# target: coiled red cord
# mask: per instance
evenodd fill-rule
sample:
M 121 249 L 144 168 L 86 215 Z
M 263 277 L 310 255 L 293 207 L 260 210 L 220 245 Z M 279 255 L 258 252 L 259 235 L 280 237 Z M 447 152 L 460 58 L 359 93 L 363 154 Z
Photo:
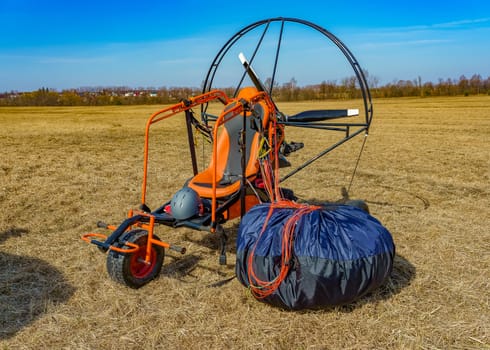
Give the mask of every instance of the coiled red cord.
M 251 291 L 256 298 L 261 299 L 269 296 L 277 290 L 288 274 L 290 269 L 294 251 L 294 243 L 295 231 L 297 224 L 301 217 L 321 207 L 303 204 L 299 204 L 288 200 L 282 200 L 270 205 L 269 211 L 260 233 L 247 259 L 247 270 L 248 280 Z M 281 233 L 277 233 L 282 235 L 281 248 L 281 254 L 280 269 L 278 275 L 270 281 L 263 280 L 258 277 L 254 269 L 253 264 L 255 253 L 257 246 L 260 241 L 262 236 L 266 229 L 269 221 L 273 213 L 273 209 L 284 208 L 295 209 L 291 217 L 286 222 Z

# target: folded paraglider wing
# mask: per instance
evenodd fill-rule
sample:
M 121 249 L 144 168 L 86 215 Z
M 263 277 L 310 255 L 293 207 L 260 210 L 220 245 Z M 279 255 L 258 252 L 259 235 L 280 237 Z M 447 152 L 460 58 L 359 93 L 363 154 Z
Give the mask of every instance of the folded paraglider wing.
M 325 307 L 350 303 L 381 286 L 391 274 L 395 253 L 395 247 L 391 234 L 379 221 L 363 210 L 356 207 L 345 205 L 327 205 L 318 209 L 304 211 L 300 216 L 297 208 L 276 208 L 271 212 L 271 203 L 256 205 L 243 217 L 238 231 L 237 244 L 236 274 L 239 281 L 254 292 L 254 296 L 264 302 L 284 308 L 296 310 Z M 294 231 L 291 237 L 284 236 L 287 227 L 292 227 Z M 281 275 L 283 264 L 288 266 L 287 274 Z M 284 250 L 285 244 L 291 245 L 290 255 Z M 287 223 L 296 217 L 293 226 Z M 275 289 L 268 288 L 275 283 Z M 271 293 L 265 294 L 268 289 Z

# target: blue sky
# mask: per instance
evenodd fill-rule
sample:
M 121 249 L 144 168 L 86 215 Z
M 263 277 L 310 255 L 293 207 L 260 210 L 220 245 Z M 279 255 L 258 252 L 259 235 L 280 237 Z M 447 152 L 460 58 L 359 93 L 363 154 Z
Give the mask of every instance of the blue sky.
M 490 0 L 444 1 L 305 1 L 264 1 L 260 2 L 206 1 L 160 1 L 152 0 L 130 1 L 108 1 L 0 0 L 0 91 L 27 91 L 47 87 L 60 90 L 88 86 L 121 86 L 140 87 L 181 86 L 200 86 L 212 60 L 223 44 L 236 32 L 250 23 L 270 17 L 295 17 L 313 22 L 329 30 L 343 41 L 354 54 L 363 68 L 383 84 L 399 79 L 412 80 L 419 76 L 426 81 L 481 74 L 485 78 L 490 76 Z M 322 44 L 315 38 L 311 39 L 309 31 L 291 31 L 284 34 L 284 52 L 281 57 L 282 76 L 278 79 L 281 83 L 293 77 L 301 84 L 317 83 L 323 80 L 338 80 L 350 73 L 344 67 L 337 72 L 331 71 L 336 59 L 329 63 L 330 53 L 312 50 Z M 223 85 L 228 83 L 224 74 Z M 291 43 L 289 52 L 286 42 Z

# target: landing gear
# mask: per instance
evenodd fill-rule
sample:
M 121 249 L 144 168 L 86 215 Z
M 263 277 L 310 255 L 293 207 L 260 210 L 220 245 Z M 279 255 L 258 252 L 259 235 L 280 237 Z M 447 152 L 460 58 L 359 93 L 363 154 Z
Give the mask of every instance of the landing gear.
M 107 260 L 107 269 L 109 274 L 112 279 L 131 288 L 137 289 L 154 279 L 160 274 L 164 259 L 164 248 L 160 246 L 153 244 L 151 246 L 150 258 L 149 262 L 145 262 L 148 236 L 148 231 L 140 229 L 136 229 L 126 233 L 124 236 L 126 242 L 132 243 L 140 247 L 138 250 L 132 253 L 122 253 L 111 250 L 108 255 Z M 124 243 L 119 243 L 120 247 L 124 246 Z M 153 238 L 159 240 L 155 235 Z

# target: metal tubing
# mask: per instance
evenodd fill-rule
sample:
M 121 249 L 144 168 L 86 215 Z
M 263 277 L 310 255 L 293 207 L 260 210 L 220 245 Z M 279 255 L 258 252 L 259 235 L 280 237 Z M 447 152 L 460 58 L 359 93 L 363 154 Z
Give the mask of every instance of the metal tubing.
M 185 110 L 186 124 L 188 137 L 188 141 L 191 157 L 192 165 L 194 176 L 198 174 L 197 158 L 196 157 L 195 145 L 193 136 L 192 123 L 192 113 L 189 109 Z
M 128 228 L 129 227 L 135 223 L 141 220 L 143 217 L 142 215 L 136 215 L 123 221 L 119 226 L 103 243 L 103 244 L 108 246 L 113 245 L 113 244 Z
M 243 119 L 241 135 L 241 143 L 240 147 L 241 151 L 241 157 L 242 177 L 241 182 L 240 199 L 240 203 L 241 207 L 240 214 L 242 219 L 245 214 L 245 198 L 246 192 L 245 194 L 246 184 L 246 165 L 247 167 L 246 153 L 247 149 L 246 148 L 247 137 L 246 126 L 247 121 L 246 118 L 246 111 L 244 107 L 243 114 Z
M 331 151 L 359 134 L 364 131 L 367 130 L 367 126 L 365 127 L 360 129 L 331 146 L 326 149 L 318 154 L 318 155 L 312 158 L 280 179 L 279 182 L 283 182 L 284 181 L 304 168 L 325 155 Z
M 273 73 L 271 79 L 271 84 L 269 90 L 269 95 L 272 96 L 272 92 L 275 80 L 276 70 L 277 72 L 277 66 L 279 55 L 280 50 L 281 46 L 282 38 L 284 26 L 284 21 L 281 22 L 281 27 L 279 36 L 278 43 L 276 51 L 275 60 L 273 69 Z

